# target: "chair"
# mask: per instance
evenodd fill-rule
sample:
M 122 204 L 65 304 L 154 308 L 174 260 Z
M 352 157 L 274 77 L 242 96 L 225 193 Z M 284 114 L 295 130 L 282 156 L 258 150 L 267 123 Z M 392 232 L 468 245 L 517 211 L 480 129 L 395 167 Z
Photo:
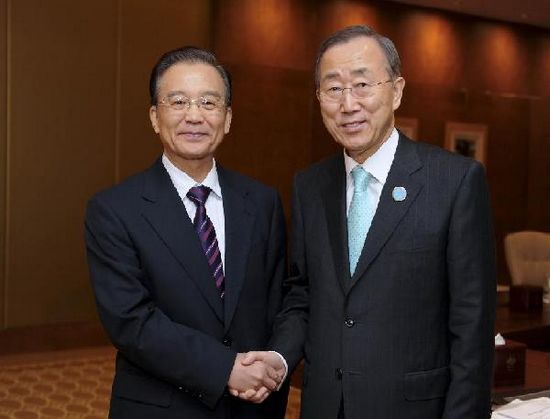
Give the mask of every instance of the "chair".
M 549 287 L 550 273 L 550 233 L 546 233 L 533 231 L 520 231 L 522 232 L 511 233 L 506 236 L 504 240 L 505 253 L 508 266 L 511 275 L 512 285 L 520 285 Z

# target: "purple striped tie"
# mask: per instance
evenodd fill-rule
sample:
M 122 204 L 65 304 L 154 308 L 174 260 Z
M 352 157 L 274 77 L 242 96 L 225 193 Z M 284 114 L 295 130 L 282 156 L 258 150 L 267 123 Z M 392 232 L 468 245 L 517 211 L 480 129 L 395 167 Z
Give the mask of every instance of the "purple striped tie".
M 222 299 L 224 296 L 224 276 L 220 249 L 219 248 L 214 226 L 210 219 L 206 213 L 205 203 L 212 189 L 205 186 L 197 186 L 192 188 L 187 192 L 187 197 L 195 204 L 197 208 L 194 219 L 194 226 L 197 233 L 211 269 L 215 280 L 216 286 L 220 292 Z

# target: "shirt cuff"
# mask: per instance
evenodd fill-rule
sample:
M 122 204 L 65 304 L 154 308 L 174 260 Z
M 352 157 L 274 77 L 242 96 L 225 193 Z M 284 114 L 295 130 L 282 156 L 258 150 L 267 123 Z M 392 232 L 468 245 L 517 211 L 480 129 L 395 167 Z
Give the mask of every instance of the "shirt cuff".
M 279 352 L 275 351 L 270 351 L 268 352 L 273 353 L 279 356 L 284 365 L 285 369 L 285 371 L 284 375 L 277 388 L 276 389 L 277 392 L 281 387 L 286 379 L 288 374 L 288 365 L 285 359 Z

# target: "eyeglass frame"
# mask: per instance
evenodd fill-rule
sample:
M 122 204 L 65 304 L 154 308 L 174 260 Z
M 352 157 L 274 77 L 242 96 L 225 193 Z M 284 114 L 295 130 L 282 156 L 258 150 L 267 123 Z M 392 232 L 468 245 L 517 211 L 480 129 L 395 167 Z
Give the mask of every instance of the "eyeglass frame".
M 202 96 L 195 98 L 190 98 L 185 95 L 181 94 L 169 94 L 158 100 L 156 106 L 161 105 L 167 107 L 170 111 L 175 112 L 182 112 L 190 110 L 192 105 L 196 104 L 198 111 L 213 112 L 217 110 L 222 110 L 227 107 L 226 103 L 222 97 L 217 97 L 213 95 L 209 96 Z M 180 109 L 174 108 L 171 104 L 165 102 L 170 98 L 177 98 L 179 97 L 188 101 L 187 103 L 180 105 L 183 107 Z M 209 109 L 204 107 L 205 102 L 210 101 L 209 99 L 215 99 L 215 103 L 213 108 Z
M 337 103 L 341 101 L 344 97 L 344 91 L 348 90 L 350 91 L 350 95 L 356 99 L 364 99 L 370 96 L 367 94 L 364 96 L 359 96 L 354 93 L 354 89 L 356 89 L 358 84 L 364 84 L 370 89 L 395 81 L 394 79 L 387 79 L 389 80 L 374 82 L 368 82 L 364 81 L 356 84 L 355 86 L 347 87 L 342 87 L 334 86 L 329 89 L 338 89 L 339 95 L 338 97 L 330 97 L 326 92 L 326 90 L 323 90 L 319 87 L 317 90 L 317 95 L 320 100 L 325 99 L 325 102 L 333 103 Z

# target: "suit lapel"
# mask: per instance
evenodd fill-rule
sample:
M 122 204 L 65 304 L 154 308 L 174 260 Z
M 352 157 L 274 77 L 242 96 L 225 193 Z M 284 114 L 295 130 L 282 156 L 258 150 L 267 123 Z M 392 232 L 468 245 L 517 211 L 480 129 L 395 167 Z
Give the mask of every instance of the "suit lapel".
M 246 273 L 246 266 L 251 244 L 251 238 L 254 220 L 254 213 L 252 204 L 248 198 L 247 194 L 238 183 L 232 181 L 231 175 L 218 165 L 218 173 L 220 184 L 222 190 L 225 220 L 225 289 L 224 308 L 225 330 L 228 330 L 235 312 Z
M 323 191 L 324 204 L 326 211 L 326 219 L 329 236 L 329 241 L 332 248 L 333 259 L 336 272 L 336 276 L 343 290 L 346 290 L 349 286 L 349 276 L 350 278 L 348 251 L 346 205 L 346 189 L 345 166 L 342 154 L 338 154 L 331 162 L 327 172 L 328 176 L 327 182 Z
M 175 258 L 179 262 L 183 269 L 200 290 L 219 319 L 223 322 L 223 304 L 214 282 L 210 268 L 201 247 L 199 239 L 191 221 L 187 215 L 185 207 L 170 179 L 168 174 L 159 159 L 150 170 L 150 175 L 147 179 L 142 195 L 145 202 L 143 210 L 143 216 L 156 232 Z M 177 281 L 177 272 L 174 277 Z
M 396 228 L 400 220 L 405 214 L 421 189 L 423 184 L 414 178 L 413 174 L 422 166 L 416 150 L 415 143 L 400 135 L 399 141 L 394 160 L 382 192 L 377 209 L 355 272 L 351 280 L 348 291 L 366 271 Z M 393 200 L 392 192 L 395 187 L 405 187 L 407 194 L 406 199 L 402 201 Z

